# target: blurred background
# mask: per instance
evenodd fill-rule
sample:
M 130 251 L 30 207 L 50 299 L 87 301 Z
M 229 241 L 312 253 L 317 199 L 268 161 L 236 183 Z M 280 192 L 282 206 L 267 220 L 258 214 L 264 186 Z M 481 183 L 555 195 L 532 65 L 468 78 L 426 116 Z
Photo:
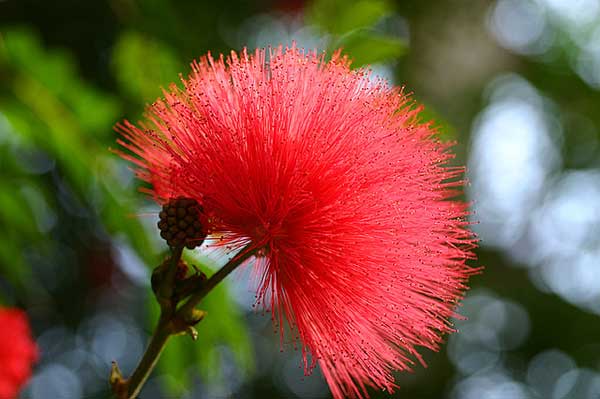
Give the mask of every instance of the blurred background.
M 124 118 L 138 120 L 145 104 L 161 95 L 161 87 L 189 72 L 189 62 L 203 54 L 297 42 L 299 46 L 329 51 L 342 46 L 357 66 L 371 63 L 374 73 L 406 87 L 427 107 L 423 118 L 435 120 L 445 139 L 457 140 L 458 161 L 468 164 L 470 184 L 465 194 L 473 203 L 475 228 L 482 239 L 478 263 L 487 267 L 484 274 L 474 277 L 460 312 L 469 318 L 455 322 L 461 333 L 452 335 L 439 354 L 425 353 L 429 368 L 397 376 L 401 388 L 393 397 L 471 399 L 600 398 L 600 0 L 397 1 L 377 0 L 218 1 L 116 0 L 81 1 L 0 0 L 0 304 L 22 307 L 29 313 L 42 357 L 21 398 L 108 398 L 107 375 L 113 358 L 128 375 L 141 354 L 157 315 L 149 285 L 149 271 L 163 259 L 166 249 L 156 230 L 157 207 L 136 190 L 139 186 L 125 162 L 108 151 L 116 145 L 112 124 Z M 298 353 L 291 346 L 281 353 L 269 319 L 252 308 L 254 297 L 239 274 L 211 294 L 204 304 L 210 315 L 199 327 L 200 339 L 194 344 L 186 337 L 173 338 L 155 373 L 141 394 L 141 398 L 326 398 L 331 395 L 318 370 L 311 377 L 303 377 Z M 196 251 L 186 256 L 204 268 L 216 268 L 220 261 Z M 372 397 L 388 397 L 384 393 L 372 391 Z

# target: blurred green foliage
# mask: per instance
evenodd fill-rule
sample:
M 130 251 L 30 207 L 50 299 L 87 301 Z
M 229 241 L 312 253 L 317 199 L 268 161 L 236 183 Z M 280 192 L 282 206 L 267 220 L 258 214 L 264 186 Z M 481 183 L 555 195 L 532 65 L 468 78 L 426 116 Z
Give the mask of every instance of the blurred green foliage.
M 162 95 L 160 86 L 167 87 L 169 83 L 175 81 L 180 73 L 184 73 L 184 63 L 178 61 L 176 54 L 165 44 L 136 32 L 127 32 L 120 37 L 113 49 L 113 68 L 115 76 L 120 87 L 133 102 L 140 104 L 147 103 Z
M 124 106 L 121 100 L 96 88 L 82 79 L 70 54 L 64 51 L 47 51 L 42 47 L 36 34 L 31 30 L 20 28 L 3 32 L 0 59 L 1 72 L 10 76 L 0 98 L 6 136 L 12 147 L 41 149 L 55 160 L 65 182 L 73 189 L 76 200 L 96 213 L 97 221 L 111 234 L 125 238 L 151 269 L 157 263 L 157 253 L 137 215 L 143 197 L 122 184 L 123 162 L 107 150 L 113 145 L 112 125 L 118 120 Z M 0 253 L 2 274 L 16 286 L 24 286 L 32 275 L 21 250 L 21 243 L 30 243 L 39 249 L 54 245 L 37 225 L 34 212 L 41 207 L 56 208 L 56 193 L 36 176 L 22 171 L 20 153 L 2 146 L 4 172 L 0 178 L 0 220 L 4 227 L 1 238 Z M 173 381 L 183 383 L 187 374 L 177 372 L 188 364 L 195 364 L 207 381 L 221 382 L 219 360 L 214 349 L 219 345 L 228 345 L 234 353 L 241 369 L 249 373 L 252 363 L 250 346 L 240 314 L 224 287 L 219 287 L 204 301 L 204 307 L 216 315 L 203 322 L 203 332 L 195 346 L 177 339 L 161 362 L 161 367 L 173 377 Z M 160 88 L 176 78 L 182 69 L 173 52 L 166 46 L 139 33 L 125 32 L 115 44 L 112 67 L 125 98 L 138 107 L 160 95 Z M 147 305 L 154 309 L 153 296 Z M 158 319 L 152 312 L 151 324 Z M 176 393 L 176 385 L 168 386 Z
M 316 26 L 324 33 L 333 36 L 328 50 L 335 50 L 342 47 L 344 53 L 349 55 L 353 61 L 353 67 L 359 67 L 364 65 L 395 60 L 406 52 L 407 45 L 404 39 L 392 36 L 380 31 L 376 26 L 381 20 L 391 16 L 394 10 L 393 4 L 384 0 L 362 0 L 356 1 L 332 0 L 317 0 L 310 4 L 307 11 L 308 21 Z
M 111 128 L 118 116 L 122 106 L 115 97 L 101 91 L 83 80 L 76 71 L 72 58 L 64 51 L 49 52 L 43 49 L 34 33 L 26 28 L 4 31 L 0 56 L 0 65 L 3 73 L 11 75 L 10 84 L 3 87 L 1 101 L 3 115 L 6 119 L 10 135 L 18 148 L 33 148 L 43 151 L 56 162 L 58 169 L 78 200 L 94 208 L 105 227 L 113 234 L 124 233 L 141 255 L 148 260 L 152 259 L 153 251 L 144 231 L 138 221 L 129 215 L 136 215 L 136 195 L 120 186 L 116 162 L 107 150 L 113 139 Z M 7 159 L 14 156 L 13 165 L 20 165 L 19 152 L 7 153 Z M 26 234 L 16 237 L 17 242 L 28 242 L 32 239 Z M 56 197 L 51 188 L 46 188 L 48 198 Z M 7 267 L 16 268 L 15 262 L 2 262 Z M 11 253 L 11 259 L 20 259 L 18 253 Z M 7 246 L 19 252 L 19 245 Z M 21 179 L 29 179 L 28 175 L 21 174 Z M 19 211 L 13 210 L 11 214 L 17 215 Z M 23 201 L 15 201 L 18 206 Z

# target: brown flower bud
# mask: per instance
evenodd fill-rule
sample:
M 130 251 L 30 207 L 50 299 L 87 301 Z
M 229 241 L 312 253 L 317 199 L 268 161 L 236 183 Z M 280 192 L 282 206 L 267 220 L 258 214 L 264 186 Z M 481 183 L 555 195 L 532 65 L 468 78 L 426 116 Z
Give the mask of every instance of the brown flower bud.
M 160 231 L 161 237 L 166 240 L 169 246 L 174 247 L 186 246 L 188 249 L 192 249 L 202 244 L 207 234 L 206 217 L 204 217 L 202 206 L 195 200 L 190 198 L 178 197 L 171 200 L 164 204 L 159 216 L 159 221 L 157 225 Z

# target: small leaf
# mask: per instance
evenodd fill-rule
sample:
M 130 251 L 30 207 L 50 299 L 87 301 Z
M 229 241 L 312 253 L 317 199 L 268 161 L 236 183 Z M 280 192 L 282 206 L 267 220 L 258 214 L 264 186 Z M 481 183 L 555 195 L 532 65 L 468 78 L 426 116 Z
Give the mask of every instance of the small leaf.
M 22 286 L 31 276 L 31 268 L 26 264 L 21 252 L 18 248 L 22 243 L 22 237 L 18 236 L 12 236 L 0 235 L 0 239 L 2 240 L 2 245 L 0 245 L 0 271 L 2 276 L 16 286 Z
M 419 120 L 422 122 L 432 122 L 432 126 L 438 131 L 438 138 L 443 141 L 449 141 L 457 139 L 457 133 L 455 128 L 436 111 L 433 107 L 428 105 L 424 107 L 422 111 L 419 114 Z
M 161 85 L 165 87 L 182 71 L 182 65 L 170 48 L 157 41 L 135 32 L 130 32 L 122 35 L 113 50 L 113 66 L 118 82 L 123 90 L 134 99 L 142 104 L 161 95 Z
M 353 61 L 352 67 L 359 67 L 364 65 L 385 62 L 395 59 L 405 54 L 408 48 L 405 41 L 398 38 L 378 35 L 376 33 L 364 30 L 357 30 L 341 38 L 335 43 L 334 48 L 341 47 L 344 54 L 348 54 Z
M 214 349 L 221 345 L 227 346 L 232 351 L 238 369 L 244 374 L 251 373 L 253 366 L 252 350 L 246 326 L 237 305 L 231 298 L 225 283 L 221 283 L 205 298 L 200 307 L 208 312 L 208 316 L 197 326 L 199 336 L 195 347 L 198 360 L 199 371 L 206 381 L 218 381 L 223 379 L 221 372 L 222 367 L 221 360 L 215 351 L 207 351 L 206 348 Z
M 26 201 L 18 190 L 18 188 L 10 185 L 4 185 L 0 190 L 0 219 L 4 225 L 19 229 L 20 231 L 36 232 L 36 221 Z
M 308 14 L 310 22 L 327 32 L 339 35 L 358 29 L 372 26 L 380 19 L 392 11 L 389 2 L 382 0 L 361 0 L 357 1 L 337 0 L 316 0 L 309 8 Z
M 106 136 L 110 134 L 110 127 L 119 114 L 119 105 L 116 99 L 96 89 L 82 80 L 78 73 L 75 62 L 70 53 L 60 50 L 47 50 L 43 48 L 37 36 L 32 32 L 26 29 L 14 29 L 6 32 L 3 36 L 4 50 L 1 54 L 0 61 L 8 64 L 22 75 L 22 79 L 31 79 L 51 95 L 56 97 L 73 113 L 84 130 L 93 132 L 99 136 Z

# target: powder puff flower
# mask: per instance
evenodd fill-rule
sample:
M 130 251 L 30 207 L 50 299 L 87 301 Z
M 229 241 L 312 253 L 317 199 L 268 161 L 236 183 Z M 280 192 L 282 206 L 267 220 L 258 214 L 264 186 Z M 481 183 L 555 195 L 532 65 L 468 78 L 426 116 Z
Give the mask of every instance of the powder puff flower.
M 444 334 L 453 331 L 449 321 L 474 269 L 464 264 L 473 257 L 474 239 L 468 228 L 466 204 L 456 199 L 463 183 L 461 167 L 450 166 L 449 144 L 440 142 L 432 125 L 418 121 L 419 110 L 403 91 L 371 78 L 367 70 L 351 71 L 348 60 L 337 53 L 330 60 L 311 52 L 280 48 L 213 58 L 209 55 L 193 65 L 193 71 L 180 90 L 174 85 L 147 110 L 146 120 L 136 126 L 128 122 L 116 126 L 123 138 L 119 143 L 130 151 L 121 155 L 137 165 L 137 176 L 151 184 L 151 193 L 160 204 L 174 197 L 190 197 L 201 203 L 214 236 L 212 245 L 254 249 L 258 255 L 246 262 L 258 280 L 258 300 L 269 308 L 283 340 L 300 338 L 306 373 L 319 364 L 335 398 L 368 396 L 367 387 L 394 390 L 393 370 L 409 370 L 422 359 L 418 348 L 438 349 Z
M 29 325 L 25 314 L 20 310 L 9 308 L 0 308 L 0 398 L 12 399 L 17 397 L 19 390 L 30 377 L 32 370 L 32 364 L 37 360 L 37 348 L 31 337 Z

